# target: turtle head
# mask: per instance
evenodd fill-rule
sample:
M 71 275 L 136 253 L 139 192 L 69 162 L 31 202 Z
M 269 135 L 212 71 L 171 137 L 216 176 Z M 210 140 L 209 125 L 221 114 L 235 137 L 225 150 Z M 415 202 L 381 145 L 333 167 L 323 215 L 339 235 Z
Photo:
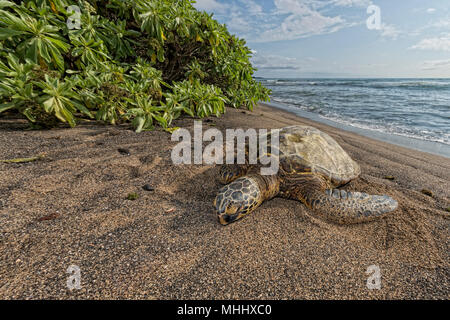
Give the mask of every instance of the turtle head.
M 260 191 L 256 183 L 250 179 L 244 177 L 238 179 L 232 183 L 225 186 L 220 189 L 214 201 L 215 208 L 219 221 L 222 225 L 226 225 L 236 221 L 242 218 L 251 212 L 262 202 L 261 199 Z

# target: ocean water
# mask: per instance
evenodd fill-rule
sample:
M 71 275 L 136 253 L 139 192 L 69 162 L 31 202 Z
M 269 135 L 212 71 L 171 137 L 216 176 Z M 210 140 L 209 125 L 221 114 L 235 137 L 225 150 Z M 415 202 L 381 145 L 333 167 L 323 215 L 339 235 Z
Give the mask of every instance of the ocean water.
M 427 142 L 432 142 L 444 153 L 450 153 L 450 79 L 258 79 L 263 85 L 272 90 L 271 101 L 289 107 L 294 110 L 303 111 L 307 114 L 314 114 L 319 118 L 352 127 L 385 134 L 409 138 L 413 144 L 416 139 L 419 145 L 424 145 L 418 141 Z

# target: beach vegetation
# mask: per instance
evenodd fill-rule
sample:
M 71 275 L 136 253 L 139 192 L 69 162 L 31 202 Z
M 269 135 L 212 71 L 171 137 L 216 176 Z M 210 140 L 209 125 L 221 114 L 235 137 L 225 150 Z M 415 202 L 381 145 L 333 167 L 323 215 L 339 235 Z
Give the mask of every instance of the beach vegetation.
M 136 193 L 129 193 L 127 196 L 127 200 L 129 200 L 133 201 L 138 199 L 139 197 L 140 196 Z
M 268 101 L 270 92 L 252 77 L 255 70 L 250 61 L 252 53 L 243 40 L 229 33 L 225 25 L 219 23 L 210 14 L 196 10 L 189 0 L 172 1 L 168 0 L 34 0 L 14 1 L 0 0 L 0 114 L 10 112 L 22 114 L 35 127 L 52 127 L 63 121 L 73 127 L 80 118 L 93 119 L 110 124 L 130 122 L 137 131 L 150 130 L 157 126 L 168 128 L 175 119 L 181 116 L 198 117 L 219 116 L 225 112 L 227 106 L 252 110 L 258 101 Z
M 32 162 L 44 159 L 46 155 L 44 154 L 40 154 L 40 155 L 27 158 L 23 158 L 7 159 L 0 159 L 0 163 L 25 163 Z

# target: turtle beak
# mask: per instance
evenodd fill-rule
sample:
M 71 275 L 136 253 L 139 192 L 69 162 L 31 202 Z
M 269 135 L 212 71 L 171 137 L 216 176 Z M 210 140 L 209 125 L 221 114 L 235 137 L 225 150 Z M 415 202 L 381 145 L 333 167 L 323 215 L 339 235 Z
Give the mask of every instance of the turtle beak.
M 238 220 L 239 213 L 238 213 L 231 215 L 227 214 L 223 214 L 218 216 L 219 223 L 223 225 L 227 225 Z
M 227 225 L 240 219 L 241 217 L 241 212 L 242 206 L 241 206 L 234 212 L 236 213 L 232 213 L 226 212 L 229 210 L 227 210 L 223 213 L 219 214 L 218 217 L 219 223 L 223 225 Z

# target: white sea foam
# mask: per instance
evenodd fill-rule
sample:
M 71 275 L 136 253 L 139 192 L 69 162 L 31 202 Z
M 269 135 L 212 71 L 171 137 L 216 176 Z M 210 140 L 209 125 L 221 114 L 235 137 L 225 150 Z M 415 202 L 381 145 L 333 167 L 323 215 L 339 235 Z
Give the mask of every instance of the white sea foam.
M 381 80 L 373 79 L 319 79 L 315 80 L 301 79 L 277 79 L 265 84 L 273 91 L 272 100 L 306 112 L 311 112 L 324 119 L 352 127 L 427 141 L 438 142 L 450 146 L 450 80 L 408 79 L 385 79 Z

